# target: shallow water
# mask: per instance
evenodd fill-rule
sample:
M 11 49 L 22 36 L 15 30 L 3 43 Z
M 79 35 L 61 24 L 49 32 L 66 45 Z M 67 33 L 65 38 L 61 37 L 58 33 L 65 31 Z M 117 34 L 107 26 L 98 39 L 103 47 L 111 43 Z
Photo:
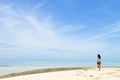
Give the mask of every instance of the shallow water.
M 70 62 L 59 62 L 55 61 L 57 62 L 47 61 L 32 62 L 28 61 L 30 62 L 0 62 L 0 75 L 8 74 L 16 72 L 20 72 L 30 70 L 38 69 L 56 67 L 85 67 L 83 66 L 95 67 L 96 66 L 96 62 L 74 62 L 76 61 Z M 101 64 L 104 66 L 120 66 L 120 63 L 118 62 L 105 62 Z

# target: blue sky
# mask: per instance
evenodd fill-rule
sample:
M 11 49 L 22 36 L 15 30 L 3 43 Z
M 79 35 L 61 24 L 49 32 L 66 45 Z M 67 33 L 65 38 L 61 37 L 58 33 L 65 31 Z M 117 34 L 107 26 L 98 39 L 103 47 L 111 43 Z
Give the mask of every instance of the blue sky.
M 118 0 L 0 0 L 0 60 L 34 60 L 66 60 L 91 61 L 96 60 L 96 57 L 99 52 L 102 56 L 104 61 L 120 61 L 119 57 L 120 53 L 120 19 L 120 1 Z

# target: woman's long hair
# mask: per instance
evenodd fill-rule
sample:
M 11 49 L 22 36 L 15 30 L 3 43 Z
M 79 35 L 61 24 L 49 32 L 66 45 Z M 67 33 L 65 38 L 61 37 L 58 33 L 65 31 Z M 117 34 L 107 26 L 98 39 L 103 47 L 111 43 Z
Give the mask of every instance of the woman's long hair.
M 100 53 L 99 55 L 98 53 L 98 58 L 101 59 Z

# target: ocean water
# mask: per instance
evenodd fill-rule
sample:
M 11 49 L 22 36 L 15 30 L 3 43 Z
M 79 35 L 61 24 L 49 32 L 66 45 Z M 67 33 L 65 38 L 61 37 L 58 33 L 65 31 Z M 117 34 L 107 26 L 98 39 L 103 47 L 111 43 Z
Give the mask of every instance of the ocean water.
M 29 62 L 25 61 L 27 62 L 0 62 L 0 75 L 3 75 L 12 73 L 25 71 L 38 69 L 47 68 L 52 68 L 56 67 L 54 68 L 59 67 L 87 67 L 85 66 L 91 67 L 95 67 L 96 66 L 96 62 L 86 62 L 72 61 L 67 62 L 69 61 L 62 61 L 64 62 L 60 61 L 62 62 L 58 61 L 41 61 L 37 62 L 39 61 L 33 61 L 35 62 L 27 61 Z M 120 63 L 118 62 L 103 62 L 102 65 L 105 66 L 120 66 Z

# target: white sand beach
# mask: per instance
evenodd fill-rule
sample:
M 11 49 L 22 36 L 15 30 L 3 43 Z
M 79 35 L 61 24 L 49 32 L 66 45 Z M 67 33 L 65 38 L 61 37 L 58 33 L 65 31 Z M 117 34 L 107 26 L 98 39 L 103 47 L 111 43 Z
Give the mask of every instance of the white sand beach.
M 107 68 L 102 68 L 101 71 L 97 71 L 99 70 L 96 68 L 90 69 L 92 68 L 88 69 L 80 69 L 76 70 L 62 71 L 51 72 L 41 73 L 26 75 L 13 77 L 0 79 L 1 80 L 120 80 L 120 68 L 118 67 L 107 67 L 109 68 L 105 67 Z

